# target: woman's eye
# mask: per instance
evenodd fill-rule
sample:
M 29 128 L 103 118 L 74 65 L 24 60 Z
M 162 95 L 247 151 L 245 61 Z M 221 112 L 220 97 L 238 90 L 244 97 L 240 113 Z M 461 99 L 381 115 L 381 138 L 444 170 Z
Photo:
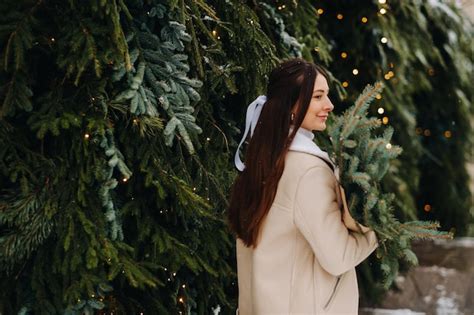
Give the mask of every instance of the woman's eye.
M 313 97 L 317 99 L 318 99 L 318 100 L 322 98 L 322 95 L 318 95 L 318 96 Z

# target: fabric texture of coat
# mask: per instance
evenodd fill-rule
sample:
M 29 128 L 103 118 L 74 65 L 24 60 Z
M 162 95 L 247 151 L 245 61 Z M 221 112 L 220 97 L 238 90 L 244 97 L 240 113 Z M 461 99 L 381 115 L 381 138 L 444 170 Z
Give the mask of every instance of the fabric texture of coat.
M 343 205 L 337 173 L 327 163 L 327 153 L 320 150 L 312 140 L 314 136 L 310 131 L 300 128 L 295 139 L 295 144 L 286 155 L 285 168 L 279 182 L 275 199 L 262 224 L 256 249 L 246 247 L 240 239 L 236 239 L 238 281 L 239 293 L 237 315 L 306 314 L 358 314 L 359 294 L 355 267 L 368 257 L 378 246 L 377 238 L 374 231 L 362 225 L 362 234 L 347 229 L 342 220 L 341 211 Z

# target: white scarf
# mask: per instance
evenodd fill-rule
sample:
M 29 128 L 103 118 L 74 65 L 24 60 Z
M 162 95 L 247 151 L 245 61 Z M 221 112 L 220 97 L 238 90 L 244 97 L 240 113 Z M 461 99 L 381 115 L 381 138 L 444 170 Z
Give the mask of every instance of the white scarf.
M 297 132 L 288 150 L 308 153 L 320 157 L 332 165 L 334 170 L 334 174 L 339 182 L 339 170 L 329 157 L 328 153 L 320 149 L 318 145 L 313 140 L 315 136 L 310 130 L 300 127 Z M 242 171 L 245 167 L 239 156 L 239 151 L 241 146 L 245 140 L 249 131 L 251 137 L 252 135 L 262 109 L 267 99 L 265 95 L 259 95 L 248 107 L 246 117 L 246 128 L 240 143 L 236 151 L 234 159 L 235 164 L 238 170 Z M 290 133 L 293 129 L 293 126 L 290 126 Z

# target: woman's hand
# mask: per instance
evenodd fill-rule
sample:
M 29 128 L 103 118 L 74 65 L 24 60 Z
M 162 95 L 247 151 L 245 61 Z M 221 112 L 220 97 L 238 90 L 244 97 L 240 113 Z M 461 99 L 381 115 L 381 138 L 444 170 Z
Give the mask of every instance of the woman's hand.
M 359 223 L 351 216 L 347 203 L 344 188 L 340 185 L 339 185 L 341 193 L 341 195 L 343 206 L 343 210 L 342 219 L 344 224 L 348 229 L 359 233 L 363 233 L 368 230 L 370 230 L 370 229 L 364 226 L 363 226 Z

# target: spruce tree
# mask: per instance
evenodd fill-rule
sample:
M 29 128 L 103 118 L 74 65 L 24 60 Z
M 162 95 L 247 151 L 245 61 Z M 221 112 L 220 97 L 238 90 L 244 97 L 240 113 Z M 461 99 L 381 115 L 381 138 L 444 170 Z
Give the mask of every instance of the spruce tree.
M 186 26 L 180 22 L 180 10 L 172 4 L 153 2 L 44 1 L 32 2 L 7 1 L 0 12 L 8 12 L 2 21 L 2 48 L 0 144 L 1 193 L 0 198 L 0 266 L 2 287 L 9 289 L 0 292 L 0 312 L 6 314 L 20 313 L 27 314 L 90 314 L 99 310 L 125 314 L 153 313 L 158 314 L 194 313 L 207 314 L 212 307 L 231 305 L 224 290 L 230 287 L 235 273 L 224 258 L 230 256 L 231 240 L 225 229 L 218 205 L 224 200 L 219 181 L 222 176 L 213 174 L 196 153 L 196 144 L 206 143 L 202 130 L 196 123 L 196 105 L 201 99 L 198 91 L 204 84 L 190 73 L 189 52 L 184 49 L 191 39 Z

